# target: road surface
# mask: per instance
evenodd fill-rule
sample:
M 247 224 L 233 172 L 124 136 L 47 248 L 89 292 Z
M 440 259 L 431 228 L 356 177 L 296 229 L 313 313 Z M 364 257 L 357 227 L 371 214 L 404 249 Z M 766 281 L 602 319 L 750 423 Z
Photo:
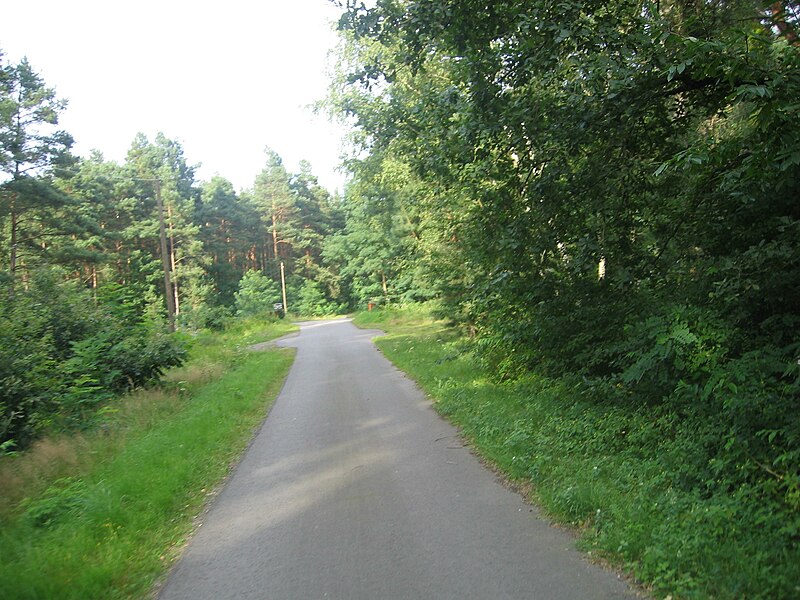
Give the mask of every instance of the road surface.
M 160 594 L 160 600 L 284 599 L 288 600 L 473 599 L 591 599 L 636 597 L 615 574 L 588 563 L 574 550 L 571 536 L 546 524 L 520 496 L 507 489 L 460 443 L 457 431 L 438 416 L 421 392 L 380 354 L 371 341 L 377 332 L 359 330 L 346 320 L 303 323 L 299 334 L 277 343 L 298 348 L 296 360 L 275 405 L 239 466 L 215 501 Z

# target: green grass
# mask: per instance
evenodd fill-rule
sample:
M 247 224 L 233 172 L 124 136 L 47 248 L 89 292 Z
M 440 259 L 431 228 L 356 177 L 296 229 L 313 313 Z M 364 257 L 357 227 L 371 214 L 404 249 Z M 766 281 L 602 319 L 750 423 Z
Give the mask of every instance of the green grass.
M 242 326 L 221 336 L 205 335 L 196 341 L 191 362 L 169 374 L 164 389 L 140 392 L 120 401 L 118 408 L 107 410 L 108 422 L 96 432 L 39 444 L 64 465 L 53 470 L 36 458 L 37 446 L 27 455 L 5 459 L 6 480 L 27 488 L 27 498 L 8 506 L 0 522 L 0 592 L 3 598 L 147 598 L 153 585 L 166 571 L 191 532 L 193 518 L 239 458 L 278 392 L 294 356 L 290 350 L 246 351 L 247 345 L 279 336 L 293 328 L 288 323 Z M 13 469 L 29 471 L 26 477 L 12 478 Z M 83 452 L 91 456 L 72 460 Z M 14 495 L 10 487 L 1 493 Z
M 413 378 L 432 398 L 438 411 L 458 426 L 477 451 L 532 497 L 554 521 L 574 527 L 580 536 L 579 546 L 594 557 L 623 568 L 644 583 L 656 597 L 691 598 L 800 598 L 800 515 L 757 488 L 726 489 L 720 485 L 696 486 L 693 482 L 692 463 L 702 455 L 703 422 L 683 419 L 666 407 L 622 405 L 587 392 L 578 382 L 548 379 L 530 373 L 512 382 L 501 382 L 485 370 L 479 345 L 415 308 L 409 312 L 394 310 L 357 314 L 354 322 L 363 327 L 380 327 L 389 334 L 376 342 L 390 360 Z

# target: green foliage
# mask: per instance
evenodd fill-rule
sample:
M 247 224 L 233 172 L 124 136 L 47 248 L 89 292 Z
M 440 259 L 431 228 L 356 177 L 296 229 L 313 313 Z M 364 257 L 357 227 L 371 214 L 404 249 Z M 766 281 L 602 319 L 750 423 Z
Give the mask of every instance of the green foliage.
M 431 320 L 419 306 L 410 310 L 360 312 L 354 321 L 366 327 L 380 326 L 389 333 L 376 343 L 397 366 L 411 375 L 435 401 L 435 409 L 457 424 L 479 453 L 499 466 L 509 479 L 526 487 L 555 520 L 579 528 L 582 548 L 625 568 L 662 596 L 713 598 L 790 598 L 800 591 L 797 566 L 800 562 L 798 491 L 797 419 L 787 420 L 784 415 L 797 412 L 797 368 L 782 372 L 778 353 L 764 353 L 725 363 L 727 375 L 705 390 L 685 382 L 664 402 L 646 405 L 618 390 L 618 382 L 599 382 L 563 377 L 556 379 L 529 373 L 501 383 L 482 363 L 483 344 Z M 699 353 L 705 333 L 692 327 L 692 313 L 679 306 L 660 322 L 649 323 L 641 334 L 658 348 L 651 357 L 660 364 Z M 777 392 L 765 397 L 764 388 Z
M 293 312 L 305 316 L 319 317 L 329 315 L 335 315 L 338 311 L 338 307 L 334 304 L 327 300 L 321 288 L 320 284 L 312 280 L 306 280 L 303 284 L 298 293 L 297 298 L 293 303 L 291 308 Z
M 665 306 L 663 314 L 650 316 L 645 321 L 629 326 L 625 332 L 625 341 L 618 347 L 620 372 L 619 377 L 624 384 L 631 386 L 639 393 L 651 397 L 667 397 L 676 383 L 690 384 L 707 380 L 710 374 L 724 362 L 732 333 L 723 320 L 706 311 L 690 306 Z
M 59 237 L 58 232 L 74 233 L 80 229 L 81 219 L 75 216 L 73 200 L 53 186 L 52 175 L 71 165 L 74 160 L 69 151 L 74 141 L 68 133 L 57 129 L 59 115 L 66 105 L 33 69 L 25 58 L 16 65 L 6 65 L 0 52 L 0 263 L 12 276 L 9 285 L 14 285 L 13 276 L 24 263 L 35 264 L 48 254 L 48 244 Z
M 45 423 L 47 416 L 53 413 L 55 399 L 60 383 L 55 371 L 54 345 L 50 324 L 50 315 L 39 310 L 28 310 L 27 304 L 15 299 L 14 303 L 4 300 L 4 293 L 0 304 L 0 438 L 3 442 L 14 440 L 17 447 L 24 446 Z
M 349 5 L 340 22 L 345 47 L 331 100 L 355 125 L 354 195 L 347 229 L 368 215 L 412 224 L 394 238 L 363 235 L 347 273 L 366 268 L 391 240 L 395 267 L 407 256 L 440 301 L 438 313 L 475 337 L 467 353 L 423 354 L 417 341 L 397 341 L 396 360 L 421 373 L 427 387 L 490 457 L 536 485 L 546 504 L 565 519 L 592 525 L 601 549 L 616 556 L 662 592 L 691 597 L 792 597 L 798 595 L 799 389 L 800 189 L 800 52 L 796 3 L 594 3 L 503 0 L 496 2 L 432 0 Z M 456 363 L 485 370 L 477 380 L 446 379 Z
M 233 306 L 234 294 L 243 273 L 253 267 L 247 258 L 254 245 L 258 246 L 261 242 L 260 217 L 254 205 L 245 198 L 237 195 L 231 183 L 220 177 L 214 177 L 208 182 L 202 185 L 200 200 L 194 215 L 195 222 L 200 226 L 199 237 L 203 245 L 203 252 L 211 258 L 205 268 L 213 284 L 209 294 L 211 298 L 203 304 L 214 306 Z M 199 307 L 192 306 L 189 310 L 193 310 Z
M 0 521 L 0 585 L 4 598 L 90 598 L 143 597 L 151 593 L 154 581 L 164 576 L 193 527 L 193 521 L 206 502 L 210 491 L 220 484 L 242 452 L 278 392 L 292 360 L 291 351 L 240 352 L 237 347 L 283 334 L 289 327 L 251 323 L 223 336 L 203 335 L 193 350 L 193 359 L 174 376 L 183 378 L 212 369 L 215 374 L 184 385 L 183 392 L 165 395 L 163 391 L 149 391 L 120 404 L 120 417 L 109 419 L 108 431 L 90 438 L 90 463 L 81 472 L 54 480 L 40 493 L 28 489 L 29 496 L 13 513 Z M 148 414 L 136 414 L 144 404 Z
M 224 329 L 237 309 L 240 316 L 273 313 L 272 304 L 281 300 L 275 286 L 282 265 L 288 277 L 317 282 L 303 291 L 309 311 L 350 303 L 336 266 L 321 266 L 322 240 L 343 225 L 336 204 L 318 183 L 308 163 L 301 163 L 299 174 L 288 173 L 277 153 L 268 152 L 266 166 L 251 190 L 236 194 L 231 183 L 219 176 L 198 186 L 194 166 L 187 162 L 182 145 L 159 132 L 153 139 L 137 133 L 122 164 L 106 161 L 98 151 L 78 160 L 69 153 L 73 139 L 57 125 L 65 104 L 26 61 L 9 65 L 0 53 L 0 288 L 0 452 L 22 451 L 47 428 L 91 427 L 99 408 L 123 391 L 157 381 L 164 369 L 184 361 L 184 338 L 164 333 L 167 303 L 164 264 L 169 272 L 177 326 L 196 334 L 206 328 Z M 266 272 L 268 279 L 258 283 L 249 272 Z M 162 252 L 161 224 L 163 220 L 166 251 Z
M 124 289 L 113 286 L 103 290 L 95 297 L 70 282 L 64 282 L 59 271 L 41 270 L 31 274 L 28 289 L 18 289 L 10 298 L 7 292 L 0 294 L 0 406 L 0 441 L 14 440 L 17 448 L 24 448 L 47 427 L 79 425 L 92 415 L 97 406 L 123 391 L 157 380 L 166 368 L 180 364 L 185 359 L 185 346 L 175 337 L 163 333 L 158 325 L 144 322 L 140 300 L 129 302 Z
M 23 519 L 35 528 L 45 528 L 54 526 L 61 520 L 78 515 L 85 506 L 88 489 L 87 485 L 80 479 L 75 480 L 67 478 L 58 480 L 39 497 L 35 501 L 29 500 L 23 503 L 22 508 L 24 508 Z
M 403 220 L 409 227 L 369 238 L 379 228 L 370 220 L 354 249 L 337 250 L 351 257 L 346 272 L 375 271 L 376 258 L 386 273 L 412 273 L 442 299 L 443 314 L 479 333 L 501 376 L 512 376 L 529 368 L 549 374 L 621 379 L 646 401 L 666 397 L 685 378 L 696 383 L 724 363 L 766 346 L 782 351 L 785 366 L 797 360 L 799 266 L 797 193 L 800 144 L 796 99 L 800 90 L 800 59 L 795 22 L 750 2 L 685 6 L 667 2 L 638 9 L 619 1 L 598 7 L 565 2 L 555 12 L 547 2 L 451 2 L 443 1 L 351 5 L 339 23 L 345 47 L 331 101 L 357 126 L 355 172 L 348 228 L 378 214 L 384 224 Z
M 424 255 L 415 237 L 416 233 L 413 221 L 399 206 L 399 196 L 410 193 L 408 189 L 400 194 L 386 185 L 385 180 L 402 181 L 406 175 L 398 165 L 385 164 L 379 165 L 380 173 L 373 173 L 363 181 L 348 188 L 347 200 L 344 207 L 345 227 L 325 239 L 322 254 L 325 263 L 333 267 L 348 288 L 350 305 L 365 308 L 368 304 L 381 305 L 427 300 L 433 295 L 430 283 L 419 263 Z M 406 182 L 406 188 L 413 185 Z
M 71 162 L 68 152 L 73 139 L 64 131 L 55 130 L 59 115 L 66 105 L 64 101 L 56 98 L 55 91 L 49 88 L 24 57 L 17 65 L 6 65 L 0 53 L 2 73 L 0 80 L 0 171 L 15 178 L 30 177 L 53 168 L 66 166 Z
M 182 328 L 195 331 L 205 329 L 209 329 L 215 331 L 220 331 L 224 329 L 233 316 L 233 311 L 228 306 L 212 305 L 206 302 L 203 302 L 196 305 L 185 308 L 181 311 L 179 322 Z
M 235 304 L 238 315 L 247 317 L 258 316 L 264 316 L 274 313 L 274 304 L 281 302 L 281 293 L 277 283 L 258 271 L 248 271 L 239 282 L 239 289 L 235 294 Z

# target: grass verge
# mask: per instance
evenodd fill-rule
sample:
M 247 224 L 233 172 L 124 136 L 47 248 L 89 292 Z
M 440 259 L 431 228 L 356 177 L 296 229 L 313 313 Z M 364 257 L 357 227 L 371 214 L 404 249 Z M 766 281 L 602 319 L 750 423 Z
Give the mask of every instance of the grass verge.
M 289 323 L 265 324 L 249 323 L 219 336 L 205 335 L 196 340 L 191 361 L 168 374 L 162 387 L 133 393 L 103 411 L 101 426 L 89 433 L 44 439 L 27 453 L 0 460 L 0 587 L 3 599 L 30 598 L 147 598 L 155 581 L 165 573 L 191 531 L 193 519 L 239 457 L 277 395 L 294 356 L 291 350 L 247 351 L 247 345 L 279 336 L 293 329 Z
M 385 310 L 357 314 L 355 321 L 358 326 L 383 329 L 388 334 L 375 342 L 396 366 L 410 375 L 431 396 L 438 411 L 458 426 L 476 450 L 514 482 L 522 485 L 556 522 L 573 526 L 580 533 L 580 546 L 592 556 L 622 567 L 644 583 L 656 597 L 689 598 L 800 598 L 800 515 L 751 488 L 698 487 L 692 477 L 692 463 L 702 456 L 703 422 L 686 419 L 667 407 L 621 405 L 585 394 L 577 383 L 528 374 L 512 382 L 500 382 L 484 369 L 478 345 L 434 319 L 420 306 L 408 310 Z

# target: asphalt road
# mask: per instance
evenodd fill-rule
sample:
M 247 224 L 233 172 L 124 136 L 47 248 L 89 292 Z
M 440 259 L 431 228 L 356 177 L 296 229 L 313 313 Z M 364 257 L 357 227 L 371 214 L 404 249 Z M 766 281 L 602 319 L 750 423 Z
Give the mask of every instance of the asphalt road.
M 441 419 L 420 391 L 379 353 L 370 339 L 378 332 L 361 331 L 345 320 L 303 323 L 300 334 L 277 343 L 298 348 L 297 358 L 280 395 L 253 444 L 203 520 L 202 525 L 162 589 L 159 600 L 286 599 L 308 600 L 323 599 L 591 599 L 635 597 L 616 575 L 586 562 L 573 548 L 571 536 L 546 524 L 521 497 L 505 488 L 461 443 L 455 429 Z

